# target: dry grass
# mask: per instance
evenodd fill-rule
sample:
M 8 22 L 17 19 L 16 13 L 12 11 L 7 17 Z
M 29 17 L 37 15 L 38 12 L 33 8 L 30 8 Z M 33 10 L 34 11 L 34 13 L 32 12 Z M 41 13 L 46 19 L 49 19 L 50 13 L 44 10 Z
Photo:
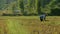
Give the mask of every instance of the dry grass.
M 25 16 L 17 17 L 11 17 L 7 16 L 9 17 L 0 17 L 0 34 L 60 34 L 60 20 L 59 22 L 60 18 L 59 16 L 51 16 L 47 17 L 47 21 L 42 22 L 38 19 L 40 18 L 36 16 L 29 16 L 25 17 L 27 16 L 23 17 Z

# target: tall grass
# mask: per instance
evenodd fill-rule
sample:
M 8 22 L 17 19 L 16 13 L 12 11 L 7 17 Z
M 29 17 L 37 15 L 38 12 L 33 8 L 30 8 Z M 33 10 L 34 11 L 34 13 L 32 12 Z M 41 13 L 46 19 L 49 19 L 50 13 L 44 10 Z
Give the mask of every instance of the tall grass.
M 60 21 L 59 20 L 60 20 L 60 17 L 59 16 L 47 16 L 47 18 L 46 19 L 47 21 L 42 22 L 39 20 L 39 16 L 20 16 L 20 17 L 17 17 L 17 16 L 16 17 L 10 17 L 9 15 L 8 17 L 0 17 L 0 24 L 3 23 L 2 25 L 0 25 L 0 31 L 2 32 L 0 34 L 5 34 L 4 32 L 4 29 L 2 28 L 3 24 L 5 29 L 7 28 L 6 32 L 7 31 L 7 33 L 6 34 L 38 34 L 39 33 L 39 34 L 60 34 Z M 1 21 L 2 18 L 4 21 Z M 5 24 L 5 25 L 4 24 Z
M 26 29 L 21 25 L 20 25 L 18 21 L 13 19 L 8 19 L 7 26 L 8 24 L 9 34 L 28 34 L 28 30 L 27 32 Z

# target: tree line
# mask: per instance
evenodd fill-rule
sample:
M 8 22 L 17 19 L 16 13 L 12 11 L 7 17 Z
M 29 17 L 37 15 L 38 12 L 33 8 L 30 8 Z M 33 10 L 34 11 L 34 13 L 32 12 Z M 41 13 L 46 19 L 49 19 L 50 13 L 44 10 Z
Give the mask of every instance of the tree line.
M 53 15 L 51 16 L 56 15 L 54 16 L 59 15 L 60 15 L 59 12 L 60 11 L 59 6 L 59 0 L 15 0 L 14 2 L 8 3 L 7 3 L 6 7 L 8 4 L 9 8 L 8 6 L 7 9 L 5 7 L 5 10 L 9 10 L 6 12 L 2 14 L 4 15 L 8 15 L 5 13 L 9 12 L 13 12 L 11 13 L 7 14 L 9 15 L 15 15 L 16 17 L 16 15 L 29 16 L 34 16 L 41 15 L 43 13 L 47 13 L 49 15 Z M 8 1 L 9 0 L 7 0 L 7 1 Z

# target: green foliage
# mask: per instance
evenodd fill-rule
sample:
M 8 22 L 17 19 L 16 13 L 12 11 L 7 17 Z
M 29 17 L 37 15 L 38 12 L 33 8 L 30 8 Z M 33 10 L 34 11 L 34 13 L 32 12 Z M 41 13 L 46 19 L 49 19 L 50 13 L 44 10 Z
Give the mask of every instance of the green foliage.
M 7 12 L 5 13 L 10 12 L 12 13 L 10 14 L 12 14 L 16 13 L 17 14 L 15 11 L 18 10 L 20 11 L 18 12 L 22 15 L 39 15 L 43 13 L 51 14 L 51 9 L 58 8 L 59 8 L 60 5 L 58 4 L 60 4 L 59 1 L 60 0 L 0 0 L 0 10 L 4 10 L 5 11 L 6 9 Z M 8 10 L 7 11 L 7 9 L 8 9 Z M 52 15 L 53 15 L 53 14 L 52 13 Z M 58 14 L 57 13 L 57 15 L 58 15 Z
M 20 4 L 19 4 L 22 14 L 24 14 L 24 5 L 23 0 L 20 0 Z
M 58 16 L 60 16 L 60 9 L 56 9 L 58 8 L 54 9 L 51 9 L 51 13 L 52 17 L 53 15 Z

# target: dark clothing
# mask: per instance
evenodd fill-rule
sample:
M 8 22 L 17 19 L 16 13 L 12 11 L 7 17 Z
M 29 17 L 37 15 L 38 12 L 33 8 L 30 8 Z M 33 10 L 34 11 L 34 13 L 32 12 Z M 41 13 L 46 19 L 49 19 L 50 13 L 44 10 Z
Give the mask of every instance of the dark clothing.
M 40 16 L 40 20 L 43 21 L 46 19 L 46 15 L 44 14 Z
M 39 19 L 42 21 L 43 21 L 43 19 Z

